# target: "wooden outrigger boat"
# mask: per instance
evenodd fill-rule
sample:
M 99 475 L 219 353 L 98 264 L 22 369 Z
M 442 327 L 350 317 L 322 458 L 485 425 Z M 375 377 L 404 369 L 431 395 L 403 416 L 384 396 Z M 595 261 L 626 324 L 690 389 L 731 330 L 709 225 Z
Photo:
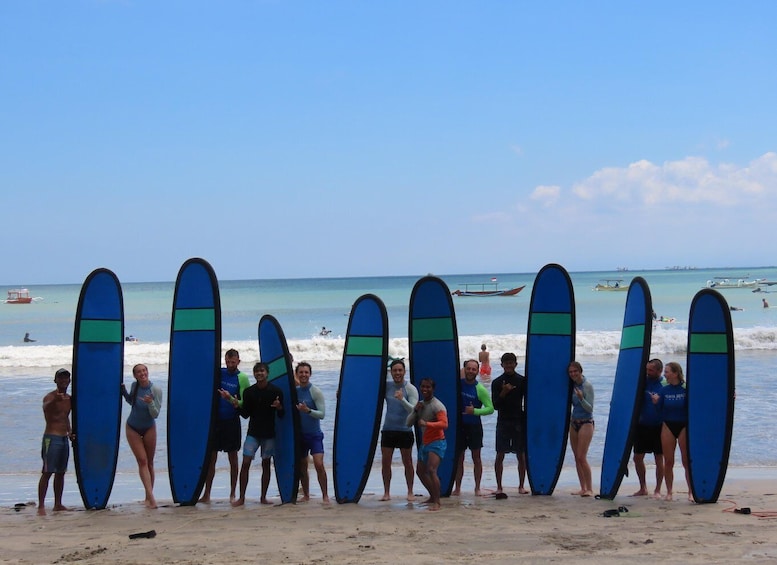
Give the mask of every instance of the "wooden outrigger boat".
M 515 296 L 525 288 L 525 285 L 519 287 L 507 289 L 499 289 L 498 283 L 494 282 L 488 283 L 464 283 L 464 290 L 457 289 L 451 293 L 452 295 L 466 297 L 479 297 L 502 296 Z
M 30 296 L 29 290 L 25 288 L 20 289 L 12 289 L 7 291 L 7 298 L 4 302 L 7 304 L 27 304 L 31 303 L 33 299 Z
M 624 283 L 624 279 L 602 279 L 592 290 L 601 291 L 628 291 L 629 285 Z

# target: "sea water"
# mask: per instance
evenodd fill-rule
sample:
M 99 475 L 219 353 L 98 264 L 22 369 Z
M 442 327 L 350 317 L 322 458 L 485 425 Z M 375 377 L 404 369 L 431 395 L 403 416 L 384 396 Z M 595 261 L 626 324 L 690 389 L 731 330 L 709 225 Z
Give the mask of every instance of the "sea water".
M 313 363 L 313 383 L 323 389 L 328 413 L 322 424 L 325 434 L 326 462 L 331 465 L 331 445 L 341 358 L 351 305 L 363 294 L 374 293 L 385 302 L 389 316 L 390 356 L 408 357 L 408 310 L 410 294 L 419 276 L 391 277 L 220 281 L 223 349 L 239 349 L 242 370 L 250 374 L 253 363 L 258 360 L 257 325 L 261 315 L 272 314 L 281 322 L 295 360 Z M 81 285 L 49 285 L 29 288 L 36 300 L 30 305 L 0 305 L 0 419 L 5 434 L 0 462 L 0 505 L 35 499 L 40 466 L 40 440 L 43 428 L 41 397 L 54 388 L 53 375 L 58 367 L 71 368 L 74 319 Z M 777 279 L 777 268 L 741 268 L 733 269 L 571 273 L 576 303 L 576 356 L 595 389 L 595 432 L 588 460 L 594 465 L 600 465 L 627 292 L 597 292 L 592 289 L 601 279 L 623 279 L 620 284 L 627 285 L 635 275 L 648 281 L 656 317 L 672 320 L 654 323 L 651 355 L 685 364 L 688 313 L 693 296 L 713 277 Z M 741 289 L 722 290 L 730 306 L 735 333 L 737 397 L 730 466 L 753 468 L 777 466 L 777 456 L 771 448 L 777 429 L 772 409 L 777 403 L 777 388 L 769 380 L 777 352 L 777 294 Z M 502 289 L 526 285 L 522 292 L 513 297 L 454 297 L 461 360 L 476 356 L 483 342 L 490 349 L 495 378 L 499 373 L 498 357 L 507 350 L 517 353 L 521 372 L 524 360 L 529 305 L 535 273 L 490 273 L 463 275 L 441 275 L 452 291 L 468 283 L 481 283 L 496 278 Z M 125 342 L 125 381 L 130 383 L 132 364 L 147 363 L 153 380 L 166 392 L 170 329 L 174 282 L 123 284 L 126 335 L 138 337 L 138 342 Z M 122 434 L 116 481 L 111 503 L 143 498 L 135 463 Z M 165 406 L 158 421 L 157 492 L 162 500 L 168 492 Z M 484 485 L 488 484 L 494 455 L 495 416 L 484 417 Z M 65 504 L 81 505 L 72 471 L 66 481 Z M 226 477 L 219 476 L 214 486 L 214 495 L 221 493 Z M 761 300 L 775 296 L 774 308 L 763 308 Z M 565 473 L 575 467 L 569 452 L 565 461 Z M 226 468 L 226 456 L 219 457 L 219 472 Z M 374 466 L 371 481 L 379 481 L 379 468 Z M 23 343 L 25 332 L 36 342 Z M 324 326 L 332 333 L 319 335 Z

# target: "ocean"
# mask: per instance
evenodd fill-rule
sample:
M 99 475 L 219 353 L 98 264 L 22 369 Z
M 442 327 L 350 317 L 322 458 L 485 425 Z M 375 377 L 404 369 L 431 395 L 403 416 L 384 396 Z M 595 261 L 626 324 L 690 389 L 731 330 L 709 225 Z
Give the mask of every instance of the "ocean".
M 241 369 L 248 373 L 258 359 L 257 324 L 263 314 L 273 314 L 281 323 L 296 361 L 306 360 L 313 365 L 312 382 L 322 388 L 328 405 L 324 422 L 326 461 L 331 464 L 335 395 L 351 303 L 367 292 L 382 298 L 389 313 L 390 356 L 408 357 L 408 308 L 411 289 L 420 276 L 220 281 L 223 349 L 236 348 L 241 354 Z M 35 499 L 40 469 L 40 439 L 43 428 L 41 398 L 53 388 L 53 375 L 58 367 L 71 368 L 74 321 L 80 284 L 30 286 L 34 302 L 28 305 L 0 304 L 0 422 L 6 432 L 0 463 L 0 506 Z M 655 323 L 650 356 L 685 364 L 688 313 L 693 295 L 715 277 L 777 279 L 777 268 L 675 269 L 648 271 L 570 273 L 575 291 L 577 336 L 576 356 L 594 387 L 596 428 L 588 459 L 596 467 L 601 461 L 610 397 L 617 361 L 626 292 L 597 292 L 592 289 L 599 281 L 619 279 L 626 287 L 634 276 L 641 276 L 649 283 L 655 314 L 672 321 Z M 762 377 L 773 370 L 777 347 L 777 294 L 764 291 L 755 293 L 747 288 L 721 290 L 730 305 L 735 334 L 737 393 L 734 432 L 730 461 L 731 468 L 754 469 L 777 467 L 777 454 L 771 451 L 777 429 L 772 413 L 777 400 L 777 388 Z M 460 275 L 439 275 L 452 290 L 497 278 L 501 289 L 527 285 L 517 296 L 484 298 L 454 297 L 461 359 L 476 357 L 482 343 L 488 346 L 497 377 L 499 355 L 509 350 L 519 355 L 519 372 L 523 368 L 529 305 L 535 273 L 488 273 Z M 125 343 L 125 382 L 131 382 L 131 365 L 147 363 L 153 380 L 166 391 L 170 328 L 174 282 L 122 283 L 125 311 L 125 336 L 134 335 L 139 341 Z M 118 468 L 111 504 L 143 499 L 135 461 L 122 434 Z M 158 422 L 157 499 L 169 498 L 166 454 L 165 406 Z M 495 417 L 485 417 L 484 486 L 493 485 L 493 469 Z M 64 501 L 66 505 L 81 506 L 71 460 Z M 226 496 L 226 456 L 220 457 L 213 496 Z M 258 492 L 259 470 L 255 464 L 248 493 Z M 380 484 L 379 457 L 367 487 Z M 574 472 L 574 464 L 568 452 L 562 477 Z M 505 484 L 512 485 L 515 470 L 506 465 Z M 637 481 L 633 474 L 624 480 L 623 492 Z M 763 308 L 762 299 L 774 296 L 774 308 Z M 332 331 L 327 336 L 319 335 L 323 327 Z M 23 342 L 26 332 L 35 342 Z

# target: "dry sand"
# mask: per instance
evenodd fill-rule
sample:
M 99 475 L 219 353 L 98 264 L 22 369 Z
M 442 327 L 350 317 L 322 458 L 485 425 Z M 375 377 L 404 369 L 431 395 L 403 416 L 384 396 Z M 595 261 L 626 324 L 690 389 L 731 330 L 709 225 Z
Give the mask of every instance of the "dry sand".
M 117 505 L 102 511 L 68 511 L 37 517 L 35 506 L 2 509 L 0 563 L 260 563 L 422 563 L 463 562 L 530 563 L 561 562 L 594 563 L 637 562 L 687 563 L 770 562 L 777 560 L 777 521 L 769 516 L 777 513 L 777 485 L 772 480 L 728 480 L 718 503 L 698 505 L 687 502 L 687 493 L 675 492 L 675 502 L 619 496 L 613 501 L 579 498 L 560 486 L 551 497 L 520 495 L 509 489 L 506 501 L 470 494 L 444 499 L 440 512 L 428 512 L 419 496 L 413 504 L 396 495 L 391 502 L 380 502 L 375 494 L 366 494 L 358 505 L 323 505 L 319 499 L 295 505 L 265 506 L 250 498 L 245 507 L 234 509 L 224 500 L 193 507 L 164 506 L 156 510 L 145 510 L 140 503 Z M 625 506 L 629 510 L 615 517 L 602 517 L 604 511 Z M 128 534 L 156 530 L 154 538 L 129 539 Z M 726 510 L 750 507 L 749 515 Z

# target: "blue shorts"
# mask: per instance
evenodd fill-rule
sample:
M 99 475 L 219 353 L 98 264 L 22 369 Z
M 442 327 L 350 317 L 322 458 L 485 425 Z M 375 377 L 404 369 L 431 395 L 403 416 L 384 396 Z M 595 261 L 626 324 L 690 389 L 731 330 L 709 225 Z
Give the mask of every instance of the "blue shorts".
M 257 439 L 250 435 L 247 435 L 243 445 L 243 457 L 254 458 L 256 453 L 261 446 L 261 459 L 264 460 L 268 459 L 274 456 L 274 452 L 275 442 L 274 438 Z
M 60 436 L 48 434 L 44 434 L 42 441 L 41 454 L 43 461 L 42 473 L 49 473 L 62 474 L 66 472 L 69 459 L 69 454 L 70 450 L 68 436 Z
M 323 431 L 311 434 L 301 434 L 301 450 L 300 457 L 307 457 L 309 453 L 310 455 L 318 454 L 324 454 L 323 439 L 324 438 Z
M 423 463 L 427 463 L 429 454 L 434 453 L 438 455 L 441 461 L 443 459 L 447 448 L 447 441 L 443 439 L 434 441 L 426 445 L 422 445 L 419 449 L 418 454 L 418 460 Z

